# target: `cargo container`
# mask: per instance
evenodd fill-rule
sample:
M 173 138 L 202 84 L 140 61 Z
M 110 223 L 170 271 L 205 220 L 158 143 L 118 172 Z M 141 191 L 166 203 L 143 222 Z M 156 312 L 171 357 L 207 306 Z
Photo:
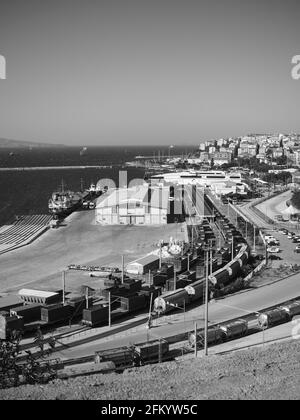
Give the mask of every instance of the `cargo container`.
M 166 284 L 166 289 L 167 291 L 171 291 L 182 288 L 186 287 L 188 285 L 188 281 L 187 278 L 179 278 L 179 275 L 175 282 L 174 279 L 169 279 Z
M 120 280 L 116 278 L 112 278 L 111 277 L 104 279 L 104 286 L 109 287 L 115 287 L 119 285 L 120 284 Z
M 145 308 L 146 306 L 146 299 L 144 295 L 134 295 L 136 296 L 126 297 L 121 297 L 121 309 L 123 309 L 126 311 L 130 312 L 134 312 Z
M 83 311 L 86 307 L 88 304 L 88 307 L 91 307 L 93 303 L 93 298 L 91 297 L 88 298 L 88 302 L 85 296 L 80 296 L 82 297 L 74 298 L 67 300 L 67 304 L 71 306 L 73 309 L 72 319 L 82 318 Z
M 109 310 L 108 306 L 96 305 L 98 306 L 92 306 L 91 308 L 83 310 L 82 321 L 83 324 L 90 326 L 94 326 L 106 324 L 108 323 L 108 318 Z
M 187 270 L 188 262 L 188 258 L 186 257 L 182 257 L 184 258 L 176 259 L 174 262 L 174 268 L 177 273 L 181 273 Z
M 152 294 L 152 300 L 154 303 L 154 299 L 159 296 L 160 296 L 161 292 L 161 289 L 157 288 L 156 288 L 153 286 L 143 286 L 139 292 L 138 293 L 139 295 L 143 295 L 147 298 L 146 299 L 150 300 Z
M 246 335 L 248 331 L 248 324 L 246 320 L 241 319 L 236 321 L 235 321 L 228 324 L 220 327 L 220 329 L 224 332 L 226 339 L 226 340 L 230 340 L 236 337 L 241 337 Z
M 174 266 L 170 264 L 162 264 L 161 268 L 156 271 L 157 274 L 163 274 L 168 276 L 169 277 L 173 276 L 174 272 Z
M 141 289 L 142 281 L 140 280 L 129 279 L 125 279 L 123 284 L 121 285 L 119 285 L 119 287 L 123 287 L 131 292 L 131 293 L 139 291 Z
M 13 331 L 22 332 L 24 328 L 24 321 L 22 317 L 16 316 L 10 316 L 9 314 L 5 315 L 4 314 L 0 315 L 0 339 L 5 340 L 11 338 Z
M 100 350 L 96 352 L 95 353 L 95 360 L 98 364 L 99 363 L 110 361 L 114 363 L 116 367 L 125 367 L 134 366 L 135 362 L 135 352 L 134 347 L 130 348 L 131 347 L 119 347 L 121 348 L 116 348 L 104 350 Z
M 41 308 L 41 320 L 49 324 L 53 323 L 64 322 L 62 321 L 69 322 L 74 312 L 74 308 L 70 305 L 56 304 L 57 305 L 52 305 L 46 306 Z
M 143 343 L 135 344 L 135 350 L 138 354 L 142 362 L 157 361 L 164 356 L 169 352 L 169 343 L 163 340 L 154 340 L 156 341 L 151 341 Z
M 13 316 L 22 316 L 25 324 L 41 320 L 41 305 L 39 304 L 28 304 L 30 305 L 25 305 L 14 308 L 10 310 L 10 315 Z
M 101 292 L 103 297 L 105 297 L 105 299 L 108 299 L 109 293 L 110 291 L 112 297 L 113 296 L 127 296 L 133 293 L 132 292 L 130 289 L 123 287 L 121 285 L 117 287 L 112 287 L 104 289 Z
M 152 280 L 152 285 L 155 286 L 165 286 L 166 282 L 168 278 L 168 276 L 163 274 L 154 274 Z

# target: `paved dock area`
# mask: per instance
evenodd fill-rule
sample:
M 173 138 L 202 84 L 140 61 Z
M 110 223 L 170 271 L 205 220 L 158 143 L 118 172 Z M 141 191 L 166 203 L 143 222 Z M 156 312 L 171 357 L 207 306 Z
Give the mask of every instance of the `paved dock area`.
M 154 250 L 161 239 L 168 241 L 171 236 L 181 240 L 186 238 L 186 224 L 173 224 L 149 226 L 105 226 L 95 225 L 94 211 L 81 211 L 71 214 L 58 229 L 51 229 L 31 244 L 22 249 L 16 250 L 0 256 L 1 271 L 0 276 L 0 292 L 11 291 L 16 291 L 22 287 L 42 288 L 51 290 L 61 288 L 61 273 L 69 264 L 102 265 L 121 265 L 121 255 L 125 254 L 125 261 L 129 262 Z M 67 276 L 66 290 L 77 288 L 86 283 L 89 278 L 85 272 L 69 275 L 70 284 Z

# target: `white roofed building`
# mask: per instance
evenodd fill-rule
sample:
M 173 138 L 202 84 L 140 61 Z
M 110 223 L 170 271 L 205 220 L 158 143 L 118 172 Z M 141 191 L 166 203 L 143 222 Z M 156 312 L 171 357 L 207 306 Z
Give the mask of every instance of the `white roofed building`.
M 152 186 L 146 184 L 130 188 L 115 189 L 109 192 L 97 200 L 96 209 L 96 223 L 103 225 L 138 225 L 165 224 L 169 222 L 171 214 L 170 207 L 170 186 Z

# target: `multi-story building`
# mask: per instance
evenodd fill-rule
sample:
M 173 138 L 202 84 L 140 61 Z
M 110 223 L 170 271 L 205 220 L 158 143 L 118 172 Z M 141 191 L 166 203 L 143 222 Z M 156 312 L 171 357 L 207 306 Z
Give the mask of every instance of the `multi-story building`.
M 215 166 L 220 166 L 224 164 L 228 164 L 232 162 L 232 154 L 227 148 L 227 151 L 225 152 L 216 152 L 212 155 L 211 156 L 213 160 Z

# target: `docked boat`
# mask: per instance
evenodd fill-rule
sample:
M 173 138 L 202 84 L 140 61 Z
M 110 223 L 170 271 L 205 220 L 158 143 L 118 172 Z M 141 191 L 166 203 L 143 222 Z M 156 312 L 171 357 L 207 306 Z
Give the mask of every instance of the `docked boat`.
M 80 192 L 74 192 L 69 190 L 65 190 L 63 181 L 62 183 L 60 191 L 53 192 L 51 197 L 48 203 L 48 208 L 51 214 L 61 217 L 66 216 L 70 214 L 81 206 L 84 199 L 88 196 L 87 192 L 84 193 Z
M 102 190 L 96 185 L 93 183 L 91 183 L 90 187 L 86 190 L 87 194 L 88 192 L 91 198 L 92 198 L 100 196 L 102 194 Z

